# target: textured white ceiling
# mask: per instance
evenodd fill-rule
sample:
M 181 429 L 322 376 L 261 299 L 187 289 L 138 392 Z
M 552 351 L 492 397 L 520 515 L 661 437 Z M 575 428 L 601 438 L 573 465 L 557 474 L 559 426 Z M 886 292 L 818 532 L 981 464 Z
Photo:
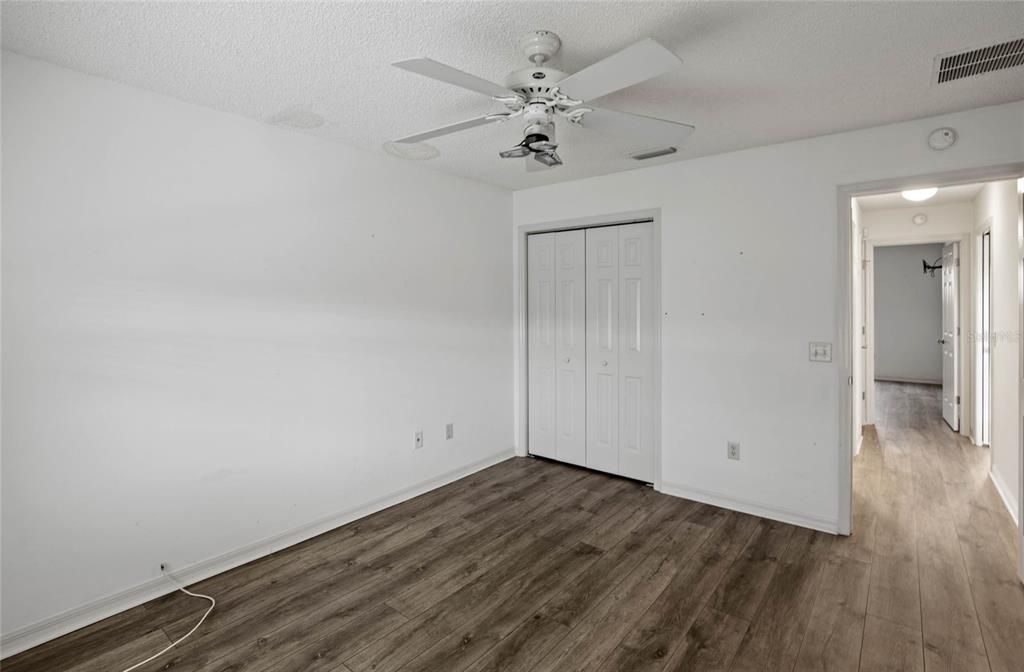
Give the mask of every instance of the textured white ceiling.
M 856 199 L 862 210 L 867 211 L 912 208 L 970 202 L 983 190 L 984 182 L 943 187 L 939 187 L 935 195 L 926 201 L 920 202 L 914 202 L 904 199 L 900 192 L 859 197 Z
M 482 127 L 433 141 L 442 155 L 423 165 L 515 189 L 1015 100 L 1024 99 L 1024 67 L 940 86 L 931 84 L 934 55 L 1009 40 L 1024 31 L 1024 2 L 745 3 L 557 2 L 168 3 L 2 2 L 2 45 L 6 49 L 199 104 L 261 120 L 294 119 L 297 125 L 311 125 L 320 114 L 327 122 L 318 128 L 300 130 L 377 151 L 390 139 L 496 110 L 488 98 L 390 67 L 391 61 L 425 55 L 497 82 L 525 63 L 515 44 L 519 35 L 533 29 L 552 29 L 563 38 L 563 48 L 553 65 L 571 73 L 643 37 L 653 36 L 685 59 L 680 70 L 600 100 L 601 106 L 694 123 L 698 129 L 682 152 L 638 164 L 626 155 L 639 147 L 583 129 L 559 129 L 563 167 L 539 173 L 525 173 L 522 161 L 502 161 L 495 154 L 521 140 L 521 128 L 513 123 Z

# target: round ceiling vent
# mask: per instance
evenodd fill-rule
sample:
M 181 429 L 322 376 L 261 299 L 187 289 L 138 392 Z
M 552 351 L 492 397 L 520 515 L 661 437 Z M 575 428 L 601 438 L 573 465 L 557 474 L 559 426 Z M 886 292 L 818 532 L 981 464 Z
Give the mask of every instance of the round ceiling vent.
M 440 155 L 440 151 L 432 145 L 422 142 L 407 143 L 399 142 L 386 142 L 383 146 L 384 151 L 393 156 L 408 160 L 427 160 L 436 158 Z
M 279 126 L 310 130 L 318 128 L 325 124 L 325 119 L 319 114 L 307 107 L 301 106 L 294 106 L 278 113 L 268 119 L 269 123 Z
M 941 151 L 950 148 L 957 142 L 958 136 L 956 130 L 950 127 L 942 127 L 932 131 L 928 137 L 928 145 L 932 150 Z
M 923 213 L 917 213 L 912 216 L 912 223 L 917 226 L 921 226 L 927 223 L 928 219 L 927 215 Z

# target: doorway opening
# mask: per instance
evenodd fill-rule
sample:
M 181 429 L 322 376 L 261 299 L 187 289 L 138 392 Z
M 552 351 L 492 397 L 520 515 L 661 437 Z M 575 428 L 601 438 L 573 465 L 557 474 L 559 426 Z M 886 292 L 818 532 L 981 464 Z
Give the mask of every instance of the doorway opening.
M 1014 579 L 1024 580 L 1024 537 L 1021 502 L 1024 485 L 1024 348 L 1020 336 L 1024 318 L 1024 230 L 1024 165 L 840 189 L 842 235 L 840 264 L 849 284 L 844 300 L 844 374 L 849 376 L 842 409 L 853 448 L 844 446 L 839 460 L 850 460 L 839 487 L 849 487 L 850 535 L 845 541 L 847 556 L 871 563 L 866 611 L 918 639 L 938 666 L 949 668 L 986 667 L 1007 610 L 997 606 Z M 956 612 L 959 634 L 954 638 L 939 626 Z M 893 331 L 904 340 L 893 344 Z
M 957 323 L 959 315 L 959 297 L 956 290 L 958 245 L 955 241 L 911 244 L 886 244 L 867 240 L 863 278 L 872 306 L 864 315 L 863 333 L 872 333 L 875 337 L 864 341 L 865 368 L 874 373 L 866 382 L 872 389 L 874 424 L 892 424 L 898 414 L 941 416 L 953 431 L 959 430 L 957 358 Z M 870 221 L 874 217 L 885 217 L 885 211 L 864 210 L 863 219 Z M 904 423 L 917 422 L 920 418 L 900 416 L 899 421 Z
M 850 394 L 844 403 L 844 415 L 849 421 L 850 544 L 886 569 L 878 578 L 907 584 L 872 586 L 868 610 L 885 610 L 885 593 L 897 590 L 917 591 L 940 578 L 920 575 L 931 567 L 917 558 L 918 549 L 950 549 L 949 561 L 961 564 L 968 593 L 977 581 L 990 580 L 975 571 L 982 561 L 1006 575 L 1024 578 L 1021 494 L 1024 484 L 1022 345 L 1020 339 L 1024 300 L 1018 278 L 1024 276 L 1024 204 L 1018 179 L 1024 166 L 1017 165 L 951 175 L 862 185 L 841 190 L 841 201 L 848 210 L 849 256 L 841 255 L 849 265 L 846 360 Z M 924 196 L 903 189 L 928 186 Z M 979 624 L 989 615 L 974 613 Z

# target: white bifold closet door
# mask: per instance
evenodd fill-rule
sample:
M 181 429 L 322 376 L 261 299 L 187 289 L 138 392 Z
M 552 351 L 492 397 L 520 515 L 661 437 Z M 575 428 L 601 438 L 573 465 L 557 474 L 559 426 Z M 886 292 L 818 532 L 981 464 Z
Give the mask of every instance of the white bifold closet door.
M 654 352 L 653 231 L 651 222 L 528 236 L 528 298 L 529 449 L 530 453 L 650 482 L 654 479 L 653 402 Z
M 654 480 L 653 402 L 654 388 L 654 324 L 652 257 L 653 230 L 650 222 L 587 229 L 587 467 L 650 482 Z
M 585 233 L 580 230 L 528 236 L 528 253 L 529 447 L 531 453 L 579 465 L 586 465 L 585 250 Z

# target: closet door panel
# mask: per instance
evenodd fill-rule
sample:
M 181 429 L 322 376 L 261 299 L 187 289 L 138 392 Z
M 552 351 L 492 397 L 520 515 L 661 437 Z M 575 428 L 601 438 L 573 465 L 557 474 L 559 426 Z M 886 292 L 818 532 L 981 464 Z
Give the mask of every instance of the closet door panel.
M 555 265 L 556 299 L 555 358 L 557 374 L 556 384 L 557 398 L 555 411 L 556 423 L 556 459 L 583 466 L 586 460 L 586 386 L 585 261 L 585 233 L 581 230 L 556 233 Z
M 614 473 L 618 472 L 619 398 L 618 370 L 619 326 L 619 247 L 617 227 L 606 227 L 586 230 L 587 261 L 587 440 L 586 463 L 588 467 Z
M 619 232 L 619 381 L 619 422 L 618 471 L 621 475 L 651 482 L 654 476 L 653 447 L 653 386 L 654 366 L 653 353 L 656 322 L 653 303 L 653 229 L 650 223 L 618 226 Z
M 527 262 L 528 374 L 528 449 L 531 454 L 552 458 L 557 458 L 556 441 L 556 275 L 555 262 L 556 234 L 534 234 L 527 238 L 528 254 Z

